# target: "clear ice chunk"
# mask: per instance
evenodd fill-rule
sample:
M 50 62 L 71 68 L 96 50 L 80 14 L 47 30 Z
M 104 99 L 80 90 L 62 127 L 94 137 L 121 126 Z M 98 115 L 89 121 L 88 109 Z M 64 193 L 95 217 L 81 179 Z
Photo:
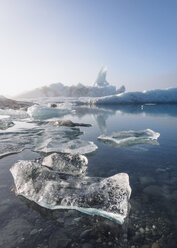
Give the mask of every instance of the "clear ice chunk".
M 13 176 L 15 185 L 15 190 L 16 194 L 36 203 L 41 206 L 50 209 L 71 209 L 80 211 L 89 215 L 96 215 L 104 217 L 114 221 L 120 224 L 123 224 L 124 220 L 127 216 L 129 211 L 129 200 L 131 193 L 131 189 L 129 183 L 129 176 L 125 173 L 120 173 L 108 178 L 82 177 L 64 174 L 62 174 L 57 171 L 48 168 L 42 165 L 38 162 L 28 161 L 18 161 L 10 170 Z
M 53 153 L 46 157 L 42 160 L 42 165 L 46 166 L 50 168 L 55 171 L 57 171 L 60 173 L 62 173 L 74 175 L 80 175 L 84 174 L 87 168 L 86 165 L 88 164 L 88 160 L 87 159 L 84 155 L 78 154 L 61 154 Z

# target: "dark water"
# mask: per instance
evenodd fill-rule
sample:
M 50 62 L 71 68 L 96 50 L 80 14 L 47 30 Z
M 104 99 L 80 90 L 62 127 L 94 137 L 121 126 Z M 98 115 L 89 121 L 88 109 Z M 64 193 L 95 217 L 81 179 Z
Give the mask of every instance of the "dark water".
M 100 247 L 129 247 L 133 248 L 138 247 L 148 248 L 167 247 L 177 247 L 177 134 L 177 105 L 146 105 L 144 106 L 129 106 L 96 108 L 92 109 L 81 107 L 76 108 L 75 114 L 64 118 L 79 122 L 91 123 L 94 127 L 81 129 L 85 132 L 83 139 L 93 141 L 98 146 L 98 150 L 93 154 L 88 156 L 89 163 L 87 174 L 93 176 L 107 177 L 121 172 L 125 172 L 129 174 L 132 193 L 130 202 L 131 206 L 130 213 L 124 225 L 120 226 L 108 220 L 102 218 L 89 216 L 73 211 L 51 211 L 40 208 L 36 205 L 21 199 L 17 198 L 11 190 L 13 184 L 13 180 L 9 170 L 12 165 L 19 159 L 33 159 L 41 155 L 28 150 L 25 150 L 19 154 L 13 155 L 0 159 L 0 247 L 28 247 L 48 248 L 63 247 L 81 247 L 85 248 Z M 148 128 L 160 133 L 158 141 L 160 145 L 152 145 L 148 144 L 117 148 L 110 147 L 98 141 L 97 138 L 100 134 L 104 133 L 108 134 L 114 131 L 133 130 L 142 130 Z

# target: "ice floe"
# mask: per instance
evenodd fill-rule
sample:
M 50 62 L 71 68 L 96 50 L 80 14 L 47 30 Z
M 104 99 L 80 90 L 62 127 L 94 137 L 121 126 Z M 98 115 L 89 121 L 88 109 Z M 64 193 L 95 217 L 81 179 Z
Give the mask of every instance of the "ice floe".
M 146 91 L 138 92 L 127 92 L 120 94 L 116 95 L 108 96 L 97 98 L 87 100 L 88 103 L 91 104 L 101 105 L 108 104 L 135 104 L 154 103 L 177 103 L 177 88 L 171 88 L 167 89 L 159 89 Z
M 63 126 L 74 127 L 78 126 L 85 127 L 90 127 L 91 125 L 92 124 L 79 123 L 75 123 L 70 120 L 58 120 L 54 121 L 50 121 L 49 124 L 53 126 Z
M 8 109 L 0 109 L 0 115 L 3 116 L 7 116 L 7 114 L 10 118 L 17 119 L 22 119 L 29 118 L 29 117 L 28 113 L 24 110 L 20 110 Z
M 54 117 L 61 117 L 71 113 L 71 110 L 67 109 L 59 108 L 52 108 L 45 106 L 38 105 L 34 105 L 30 107 L 29 107 L 27 111 L 28 115 L 32 118 L 39 119 L 46 119 Z
M 92 142 L 91 141 L 81 140 L 78 136 L 82 134 L 79 129 L 72 129 L 66 130 L 68 129 L 64 129 L 61 131 L 55 132 L 55 135 L 53 131 L 49 133 L 46 132 L 46 135 L 44 134 L 41 139 L 40 137 L 37 141 L 35 145 L 34 151 L 39 152 L 49 153 L 53 152 L 68 153 L 77 153 L 86 154 L 91 153 L 97 150 L 98 147 Z
M 25 122 L 23 121 L 14 121 L 14 125 L 5 130 L 0 130 L 0 137 L 1 141 L 0 146 L 0 157 L 10 154 L 15 153 L 21 152 L 23 149 L 28 148 L 32 149 L 34 151 L 41 153 L 61 152 L 64 153 L 77 153 L 86 154 L 91 153 L 97 150 L 97 146 L 93 142 L 89 141 L 83 140 L 79 137 L 84 134 L 79 128 L 51 125 L 50 126 L 50 122 L 44 121 Z M 0 123 L 4 121 L 5 120 L 0 120 Z
M 7 121 L 5 117 L 4 119 L 0 119 L 0 130 L 5 130 L 9 128 L 10 127 L 14 126 L 14 123 L 12 121 L 8 120 Z
M 129 183 L 129 176 L 125 173 L 120 173 L 108 178 L 102 178 L 73 176 L 73 175 L 62 174 L 57 171 L 44 166 L 40 162 L 26 161 L 18 161 L 10 170 L 14 178 L 15 186 L 15 190 L 16 194 L 36 203 L 41 206 L 50 209 L 71 209 L 80 211 L 89 215 L 98 215 L 112 220 L 120 224 L 123 224 L 124 220 L 127 216 L 129 211 L 129 200 L 131 193 L 131 189 Z
M 160 135 L 161 134 L 150 129 L 145 129 L 147 130 L 141 130 L 137 131 L 131 130 L 127 131 L 115 132 L 109 135 L 100 135 L 98 138 L 100 141 L 107 145 L 112 147 L 116 147 L 131 146 L 139 144 L 152 144 L 156 145 L 158 144 L 157 140 Z

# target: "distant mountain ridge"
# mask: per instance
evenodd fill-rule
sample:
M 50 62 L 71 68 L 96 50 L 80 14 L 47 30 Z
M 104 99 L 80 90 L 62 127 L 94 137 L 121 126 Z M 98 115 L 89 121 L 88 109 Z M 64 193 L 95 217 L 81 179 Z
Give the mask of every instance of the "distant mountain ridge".
M 64 84 L 60 83 L 56 83 L 29 91 L 25 93 L 19 95 L 18 97 L 26 98 L 45 97 L 74 97 L 99 97 L 104 96 L 113 95 L 121 93 L 125 91 L 125 86 L 121 86 L 118 90 L 115 86 L 109 84 L 106 80 L 107 69 L 104 67 L 102 67 L 95 82 L 93 86 L 86 86 L 80 83 L 75 86 L 65 86 Z

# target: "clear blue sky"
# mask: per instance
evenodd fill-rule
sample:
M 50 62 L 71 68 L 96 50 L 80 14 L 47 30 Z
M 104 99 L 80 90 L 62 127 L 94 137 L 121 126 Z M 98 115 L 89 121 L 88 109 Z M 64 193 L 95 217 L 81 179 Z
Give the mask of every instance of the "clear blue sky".
M 154 88 L 177 87 L 177 1 L 169 0 L 65 0 L 14 0 L 0 0 L 0 94 L 15 94 L 19 92 L 55 82 L 62 82 L 68 84 L 75 84 L 79 82 L 91 85 L 94 81 L 99 70 L 102 65 L 108 66 L 108 73 L 107 80 L 116 85 L 125 84 L 127 90 L 138 90 Z

